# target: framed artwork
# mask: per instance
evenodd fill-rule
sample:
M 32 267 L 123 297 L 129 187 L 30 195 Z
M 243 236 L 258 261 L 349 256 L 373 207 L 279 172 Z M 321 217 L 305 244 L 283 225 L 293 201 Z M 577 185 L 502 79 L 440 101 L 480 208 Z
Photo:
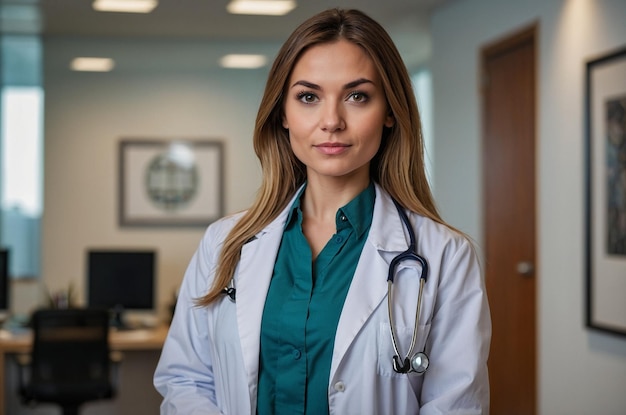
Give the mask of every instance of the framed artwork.
M 132 140 L 119 141 L 119 226 L 191 226 L 204 227 L 223 215 L 223 171 L 222 142 L 214 140 Z
M 587 327 L 626 336 L 626 47 L 586 62 L 586 250 L 586 268 L 587 298 L 586 323 Z

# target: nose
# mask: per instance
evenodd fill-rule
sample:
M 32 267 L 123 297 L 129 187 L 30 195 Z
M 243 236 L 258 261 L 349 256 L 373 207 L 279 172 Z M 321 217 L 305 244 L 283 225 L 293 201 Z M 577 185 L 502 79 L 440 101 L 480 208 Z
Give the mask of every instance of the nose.
M 326 103 L 323 107 L 321 113 L 320 122 L 320 126 L 323 131 L 331 132 L 340 131 L 345 129 L 345 120 L 343 112 L 340 104 L 331 101 Z

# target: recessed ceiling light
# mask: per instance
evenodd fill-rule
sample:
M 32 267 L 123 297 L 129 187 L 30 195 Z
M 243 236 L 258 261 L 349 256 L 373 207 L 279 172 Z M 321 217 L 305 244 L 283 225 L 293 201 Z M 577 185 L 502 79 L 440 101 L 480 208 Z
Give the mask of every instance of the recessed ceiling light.
M 263 55 L 241 54 L 230 54 L 223 56 L 220 60 L 220 66 L 227 68 L 233 68 L 252 69 L 261 67 L 267 64 L 267 57 Z
M 112 70 L 114 66 L 114 62 L 113 59 L 109 58 L 83 57 L 77 57 L 72 60 L 70 64 L 70 69 L 77 71 L 103 72 L 107 72 Z
M 158 6 L 158 0 L 94 0 L 92 6 L 95 11 L 113 12 L 142 13 L 148 13 Z
M 284 15 L 293 10 L 296 6 L 295 0 L 232 0 L 227 6 L 228 12 L 235 14 L 269 15 Z

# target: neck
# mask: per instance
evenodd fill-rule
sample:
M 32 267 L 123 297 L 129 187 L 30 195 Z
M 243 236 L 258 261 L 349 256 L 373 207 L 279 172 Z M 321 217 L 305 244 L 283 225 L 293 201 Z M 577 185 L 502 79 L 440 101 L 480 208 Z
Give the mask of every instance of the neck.
M 304 217 L 319 223 L 334 223 L 337 210 L 348 203 L 364 190 L 369 184 L 369 176 L 367 180 L 353 181 L 327 181 L 309 180 L 303 196 L 302 209 Z

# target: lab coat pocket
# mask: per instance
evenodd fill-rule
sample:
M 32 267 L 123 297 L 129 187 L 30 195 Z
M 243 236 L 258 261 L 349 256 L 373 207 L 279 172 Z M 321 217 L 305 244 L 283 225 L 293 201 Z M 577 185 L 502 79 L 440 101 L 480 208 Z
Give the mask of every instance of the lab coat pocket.
M 377 373 L 382 376 L 391 377 L 398 377 L 407 376 L 407 374 L 398 373 L 393 370 L 393 358 L 396 354 L 393 344 L 391 333 L 391 328 L 389 322 L 381 322 L 379 326 L 377 341 L 378 358 L 377 367 Z M 408 327 L 396 325 L 396 338 L 398 345 L 401 360 L 404 360 L 410 346 L 413 335 L 413 326 Z M 418 326 L 416 342 L 412 354 L 422 351 L 423 352 L 430 329 L 430 324 Z M 409 373 L 408 376 L 420 376 L 416 373 Z

